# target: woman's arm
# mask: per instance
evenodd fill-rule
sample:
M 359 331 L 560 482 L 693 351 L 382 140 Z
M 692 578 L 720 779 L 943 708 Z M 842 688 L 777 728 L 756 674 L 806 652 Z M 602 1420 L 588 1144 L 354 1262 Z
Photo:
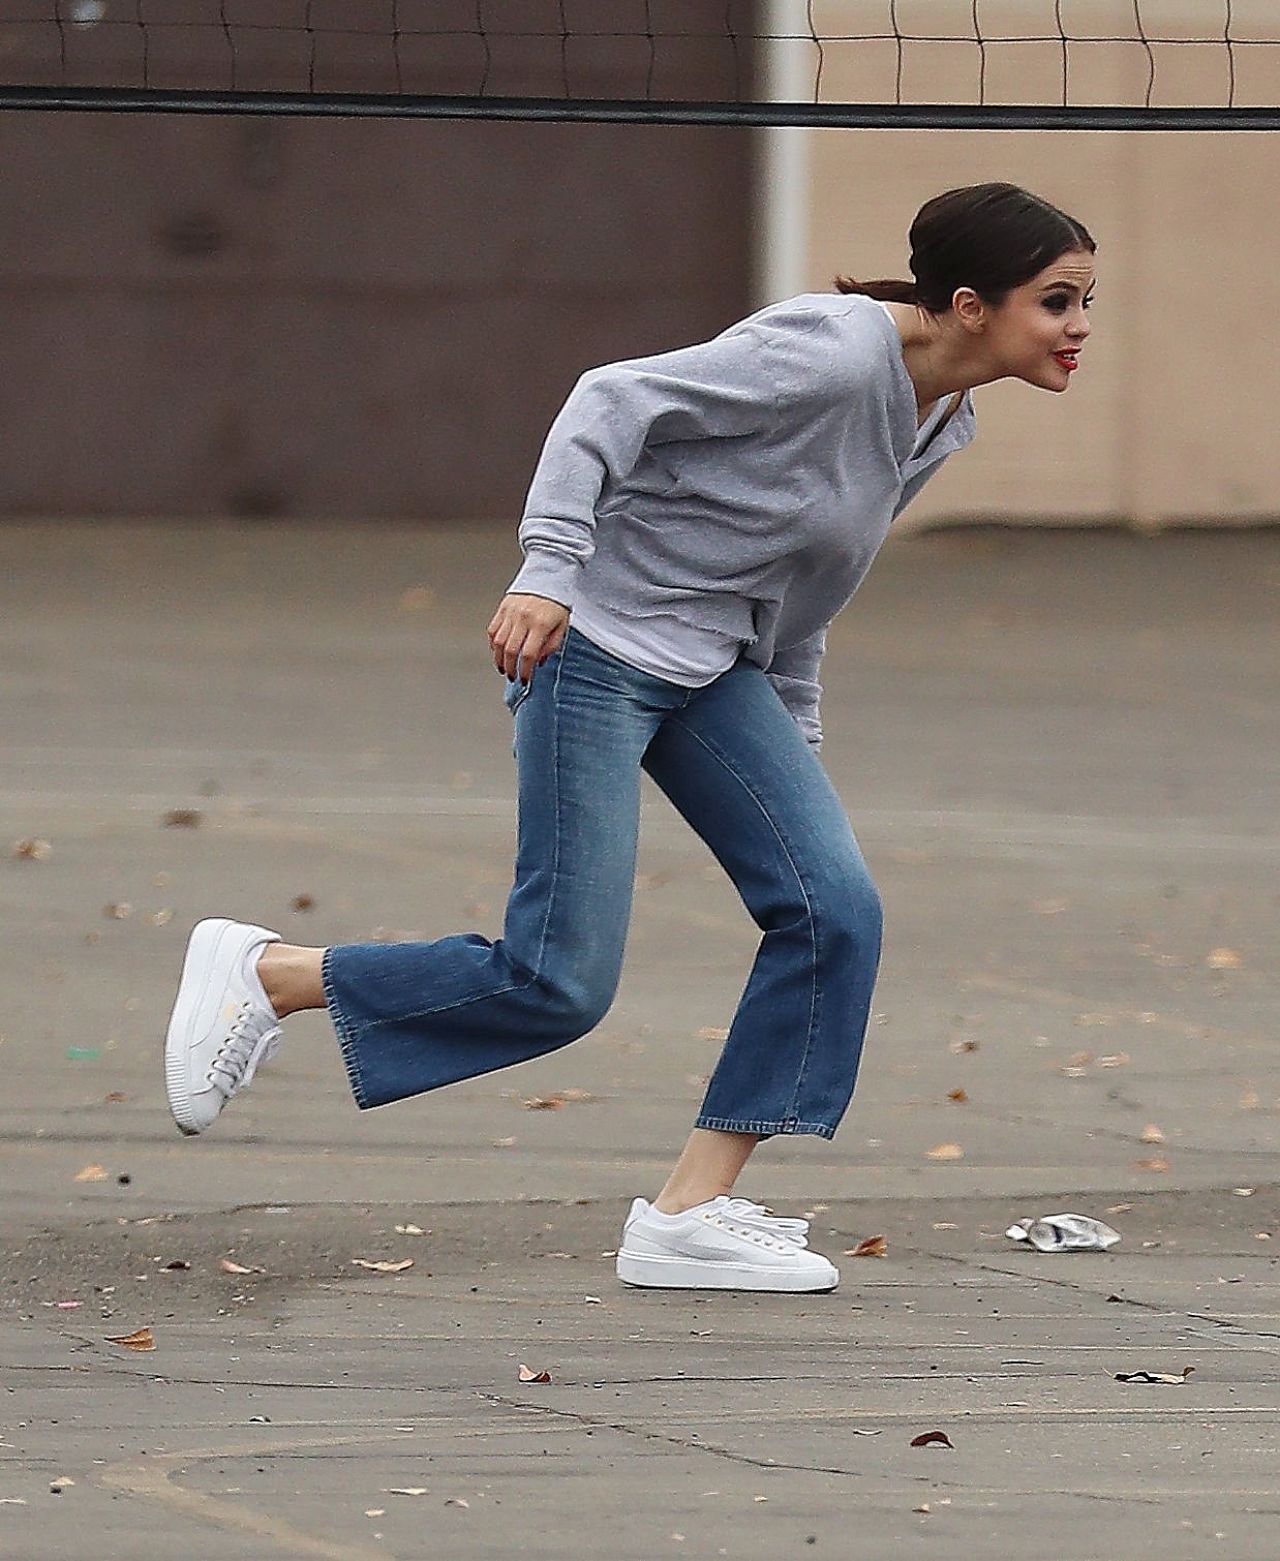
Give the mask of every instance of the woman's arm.
M 527 560 L 509 589 L 514 592 L 532 592 L 572 607 L 580 569 L 593 553 L 597 505 L 607 483 L 621 484 L 635 468 L 645 448 L 676 440 L 740 437 L 774 428 L 780 399 L 796 376 L 787 354 L 776 351 L 777 328 L 769 322 L 746 321 L 709 342 L 650 357 L 616 363 L 589 371 L 580 378 L 550 429 L 529 489 L 518 536 Z
M 828 629 L 825 625 L 821 630 L 801 642 L 776 652 L 765 672 L 808 742 L 816 750 L 821 747 L 822 733 L 819 706 L 822 691 L 818 676 L 821 659 L 825 651 Z

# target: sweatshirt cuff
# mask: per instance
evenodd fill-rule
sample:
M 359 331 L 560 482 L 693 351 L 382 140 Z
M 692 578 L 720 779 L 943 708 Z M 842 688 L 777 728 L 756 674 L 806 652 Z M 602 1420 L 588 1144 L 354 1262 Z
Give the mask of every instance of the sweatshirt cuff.
M 510 585 L 507 594 L 520 593 L 537 595 L 557 602 L 566 608 L 573 609 L 582 565 L 561 553 L 530 546 L 526 554 L 525 561 Z

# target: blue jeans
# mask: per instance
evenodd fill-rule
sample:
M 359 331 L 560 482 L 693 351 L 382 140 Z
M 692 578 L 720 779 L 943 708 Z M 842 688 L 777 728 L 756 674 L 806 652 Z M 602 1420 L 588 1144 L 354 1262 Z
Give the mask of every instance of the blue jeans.
M 528 685 L 507 684 L 507 703 L 514 711 L 519 823 L 515 877 L 500 941 L 469 934 L 428 942 L 330 947 L 323 958 L 324 989 L 357 1104 L 369 1108 L 540 1056 L 583 1036 L 601 1022 L 615 995 L 631 913 L 643 767 L 724 866 L 764 936 L 696 1126 L 759 1134 L 808 1133 L 831 1137 L 852 1095 L 879 957 L 881 930 L 880 902 L 843 809 L 825 771 L 761 670 L 741 661 L 704 688 L 688 689 L 632 668 L 572 630 Z

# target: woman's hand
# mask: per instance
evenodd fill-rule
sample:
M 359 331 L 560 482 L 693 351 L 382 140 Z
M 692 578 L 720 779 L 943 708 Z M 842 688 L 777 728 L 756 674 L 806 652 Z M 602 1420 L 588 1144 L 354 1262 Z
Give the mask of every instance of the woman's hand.
M 535 667 L 540 665 L 560 647 L 566 634 L 570 616 L 569 609 L 550 599 L 531 594 L 513 593 L 504 597 L 488 626 L 487 633 L 497 669 L 511 679 L 519 677 L 522 682 L 531 682 Z

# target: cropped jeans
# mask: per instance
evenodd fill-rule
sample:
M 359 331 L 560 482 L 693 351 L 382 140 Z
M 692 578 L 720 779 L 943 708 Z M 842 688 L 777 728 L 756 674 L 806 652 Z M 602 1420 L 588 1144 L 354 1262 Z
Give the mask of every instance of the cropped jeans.
M 610 1008 L 619 978 L 633 894 L 643 768 L 717 857 L 762 933 L 755 961 L 696 1122 L 698 1127 L 758 1134 L 833 1134 L 853 1092 L 880 950 L 881 906 L 845 813 L 822 765 L 761 670 L 742 660 L 703 688 L 687 688 L 636 670 L 572 631 L 528 684 L 508 682 L 518 774 L 518 839 L 514 881 L 499 941 L 470 933 L 429 942 L 333 946 L 323 956 L 324 991 L 358 1106 L 374 1107 L 549 1053 L 592 1031 Z

